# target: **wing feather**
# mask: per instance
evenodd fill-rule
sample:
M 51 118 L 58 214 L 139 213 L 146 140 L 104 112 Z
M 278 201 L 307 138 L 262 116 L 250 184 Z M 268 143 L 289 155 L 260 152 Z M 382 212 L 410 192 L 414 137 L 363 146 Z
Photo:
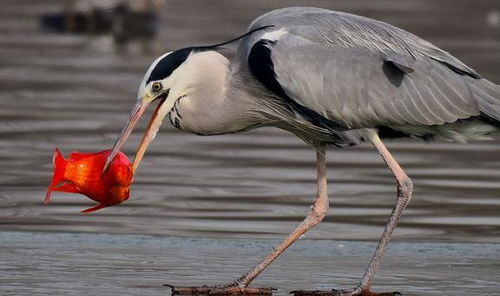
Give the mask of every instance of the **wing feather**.
M 430 79 L 428 86 L 432 86 L 434 90 L 433 94 L 435 94 L 441 104 L 445 105 L 447 110 L 450 115 L 448 122 L 449 122 L 458 116 L 458 117 L 463 118 L 469 116 L 472 112 L 460 104 L 457 104 L 452 100 L 448 98 L 448 94 L 442 89 L 442 84 L 440 87 L 437 83 L 441 82 L 437 79 Z
M 270 53 L 276 80 L 288 97 L 302 106 L 319 114 L 329 120 L 343 124 L 349 128 L 364 128 L 385 125 L 439 125 L 479 114 L 478 107 L 471 94 L 471 90 L 464 78 L 440 63 L 425 58 L 416 59 L 414 72 L 407 73 L 394 66 L 392 70 L 384 69 L 384 57 L 383 53 L 369 51 L 363 48 L 341 49 L 303 41 L 298 42 L 293 36 L 284 36 L 270 47 Z
M 326 10 L 307 8 L 292 8 L 279 10 L 266 14 L 252 23 L 250 29 L 268 25 L 274 26 L 266 31 L 280 30 L 279 37 L 272 41 L 269 51 L 274 78 L 287 98 L 306 110 L 310 110 L 329 120 L 341 124 L 350 129 L 374 127 L 388 125 L 439 125 L 457 120 L 479 115 L 479 108 L 467 79 L 479 79 L 479 75 L 454 57 L 412 34 L 387 24 L 358 16 Z M 241 51 L 244 55 L 250 52 L 253 44 L 259 43 L 266 33 L 253 35 L 247 42 L 250 47 Z

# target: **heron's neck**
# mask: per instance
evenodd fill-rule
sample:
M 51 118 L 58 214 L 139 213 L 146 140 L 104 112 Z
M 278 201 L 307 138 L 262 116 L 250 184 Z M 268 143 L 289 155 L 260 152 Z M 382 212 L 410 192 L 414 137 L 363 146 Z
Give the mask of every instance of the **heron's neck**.
M 198 54 L 197 60 L 191 61 L 193 69 L 190 74 L 191 85 L 185 89 L 189 90 L 184 98 L 180 99 L 176 106 L 175 111 L 171 119 L 175 125 L 176 114 L 178 118 L 178 124 L 181 129 L 204 135 L 230 133 L 248 129 L 263 122 L 256 110 L 256 100 L 245 90 L 246 88 L 239 75 L 234 75 L 231 72 L 230 63 L 225 57 L 213 51 L 201 54 Z

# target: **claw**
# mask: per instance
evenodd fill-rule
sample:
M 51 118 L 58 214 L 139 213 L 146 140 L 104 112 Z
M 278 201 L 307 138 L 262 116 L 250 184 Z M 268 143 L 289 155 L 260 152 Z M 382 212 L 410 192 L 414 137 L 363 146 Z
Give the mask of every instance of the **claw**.
M 314 291 L 296 290 L 289 293 L 295 296 L 399 296 L 403 294 L 397 292 L 392 292 L 378 293 L 364 290 L 360 292 L 356 292 L 353 290 L 336 290 L 334 289 L 330 291 L 312 290 Z
M 171 287 L 172 295 L 179 295 L 186 296 L 190 295 L 205 296 L 215 296 L 238 295 L 256 295 L 271 296 L 273 291 L 277 289 L 271 288 L 241 288 L 237 286 L 225 286 L 227 287 L 219 286 L 212 286 L 190 287 L 175 287 L 175 286 L 167 284 L 163 286 Z
M 343 295 L 339 293 L 341 292 L 339 291 L 327 291 L 315 290 L 311 291 L 301 290 L 294 290 L 296 291 L 291 291 L 290 294 L 292 294 L 295 296 L 334 296 Z

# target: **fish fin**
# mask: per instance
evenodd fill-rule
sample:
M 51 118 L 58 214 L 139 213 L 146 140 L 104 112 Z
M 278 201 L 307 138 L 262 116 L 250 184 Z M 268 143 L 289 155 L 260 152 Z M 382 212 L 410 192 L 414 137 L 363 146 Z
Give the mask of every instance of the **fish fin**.
M 44 202 L 44 204 L 48 204 L 50 202 L 52 190 L 51 187 L 49 187 L 46 194 Z
M 56 191 L 72 193 L 81 193 L 81 191 L 77 189 L 77 187 L 71 183 L 64 183 L 64 184 L 54 187 L 50 190 L 55 191 Z
M 87 214 L 98 210 L 108 206 L 109 205 L 102 204 L 100 204 L 94 207 L 89 208 L 82 211 L 80 212 L 86 214 Z
M 64 158 L 62 154 L 58 148 L 56 148 L 54 152 L 53 158 L 54 174 L 50 185 L 47 191 L 45 198 L 45 204 L 49 203 L 51 196 L 51 192 L 56 189 L 55 188 L 56 185 L 64 181 L 64 175 L 67 161 Z

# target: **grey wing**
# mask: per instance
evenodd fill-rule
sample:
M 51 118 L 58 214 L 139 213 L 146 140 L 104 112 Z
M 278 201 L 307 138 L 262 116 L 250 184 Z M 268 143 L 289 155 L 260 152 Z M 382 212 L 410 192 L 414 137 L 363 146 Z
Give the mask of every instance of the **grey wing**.
M 352 14 L 319 8 L 305 7 L 289 7 L 275 10 L 265 14 L 254 20 L 250 25 L 249 30 L 265 26 L 286 27 L 290 33 L 313 42 L 327 44 L 344 48 L 363 47 L 371 50 L 388 51 L 408 55 L 413 57 L 422 56 L 428 57 L 445 65 L 457 73 L 464 74 L 476 78 L 480 78 L 478 74 L 472 69 L 448 53 L 415 35 L 387 23 Z
M 466 81 L 462 76 L 455 73 L 442 64 L 431 61 L 416 61 L 412 64 L 392 61 L 403 57 L 393 57 L 359 48 L 345 49 L 336 49 L 312 44 L 289 47 L 283 42 L 278 42 L 271 48 L 271 55 L 277 80 L 287 95 L 301 105 L 318 113 L 324 117 L 344 125 L 349 128 L 372 127 L 379 125 L 433 125 L 451 122 L 479 114 L 479 110 Z
M 476 73 L 448 54 L 429 44 L 427 52 L 434 52 L 434 56 L 411 50 L 410 40 L 400 43 L 394 42 L 399 38 L 409 38 L 401 33 L 385 30 L 379 32 L 381 24 L 387 25 L 362 18 L 350 20 L 351 31 L 334 33 L 325 25 L 315 26 L 291 23 L 274 27 L 254 40 L 249 56 L 264 45 L 268 50 L 271 66 L 276 81 L 274 86 L 265 85 L 276 93 L 277 84 L 282 91 L 281 96 L 285 96 L 301 109 L 311 111 L 348 128 L 360 128 L 397 125 L 438 125 L 481 114 L 467 79 L 479 78 Z M 364 22 L 368 22 L 369 32 L 361 29 Z M 425 41 L 420 40 L 418 46 L 422 48 Z M 319 18 L 317 15 L 312 23 L 317 23 Z M 273 22 L 260 20 L 265 25 Z M 401 30 L 412 38 L 419 38 L 412 35 Z M 332 15 L 325 18 L 331 22 Z M 260 80 L 267 78 L 261 75 Z

